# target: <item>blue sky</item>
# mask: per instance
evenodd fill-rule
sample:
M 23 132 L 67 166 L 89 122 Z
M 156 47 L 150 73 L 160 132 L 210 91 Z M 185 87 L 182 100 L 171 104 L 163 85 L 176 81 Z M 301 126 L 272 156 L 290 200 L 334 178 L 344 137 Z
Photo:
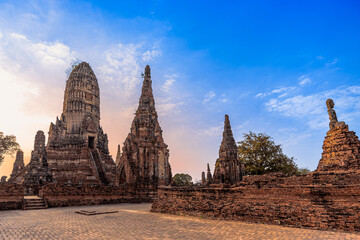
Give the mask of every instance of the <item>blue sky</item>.
M 243 133 L 250 131 L 266 133 L 282 146 L 286 154 L 296 159 L 299 166 L 315 169 L 321 156 L 321 147 L 328 128 L 328 118 L 325 101 L 328 97 L 334 99 L 338 119 L 346 122 L 351 130 L 358 131 L 360 127 L 360 63 L 360 2 L 354 1 L 141 1 L 0 1 L 0 80 L 1 86 L 0 109 L 6 115 L 0 121 L 1 131 L 16 135 L 28 160 L 36 131 L 40 129 L 47 132 L 50 123 L 61 113 L 66 77 L 65 71 L 76 58 L 89 62 L 98 78 L 101 92 L 101 120 L 104 131 L 109 134 L 111 152 L 114 157 L 117 144 L 122 144 L 129 130 L 140 92 L 141 84 L 141 73 L 147 64 L 151 65 L 154 90 L 160 123 L 164 132 L 164 138 L 170 149 L 170 161 L 174 173 L 186 172 L 198 179 L 209 161 L 212 170 L 217 157 L 221 138 L 224 114 L 229 114 L 236 141 L 240 141 Z M 10 174 L 14 159 L 8 157 L 0 168 L 0 175 Z

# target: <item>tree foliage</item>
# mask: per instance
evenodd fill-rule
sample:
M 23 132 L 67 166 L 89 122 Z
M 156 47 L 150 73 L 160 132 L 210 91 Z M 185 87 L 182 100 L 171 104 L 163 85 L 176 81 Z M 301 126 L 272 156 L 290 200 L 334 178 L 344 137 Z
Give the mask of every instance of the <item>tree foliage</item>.
M 306 174 L 310 173 L 310 170 L 306 168 L 298 168 L 297 173 L 298 175 L 302 174 Z
M 283 153 L 282 150 L 281 145 L 276 145 L 274 141 L 271 138 L 271 137 L 263 133 L 256 134 L 250 131 L 251 132 L 243 134 L 243 140 L 239 142 L 238 148 L 239 156 L 240 160 L 244 163 L 245 167 L 245 173 L 248 175 L 258 175 L 265 174 L 273 172 L 280 172 L 291 175 L 298 174 L 298 168 L 295 162 L 293 157 L 290 158 Z
M 12 154 L 19 149 L 19 145 L 16 141 L 16 137 L 12 135 L 8 135 L 4 136 L 3 132 L 0 132 L 0 166 L 4 160 L 5 155 Z
M 192 185 L 192 177 L 188 174 L 182 173 L 178 173 L 174 175 L 172 179 L 174 184 L 177 186 L 187 186 Z

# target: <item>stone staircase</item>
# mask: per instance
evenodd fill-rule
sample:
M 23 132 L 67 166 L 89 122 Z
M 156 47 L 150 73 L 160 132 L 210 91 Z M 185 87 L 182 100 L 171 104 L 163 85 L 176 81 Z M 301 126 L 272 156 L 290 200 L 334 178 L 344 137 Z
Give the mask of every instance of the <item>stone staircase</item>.
M 101 158 L 97 149 L 91 149 L 90 153 L 91 155 L 92 160 L 94 161 L 97 169 L 100 180 L 104 185 L 108 185 L 108 179 L 106 177 L 105 170 L 101 160 Z
M 23 209 L 26 210 L 44 209 L 47 209 L 47 205 L 43 198 L 41 198 L 37 196 L 25 196 L 23 200 Z

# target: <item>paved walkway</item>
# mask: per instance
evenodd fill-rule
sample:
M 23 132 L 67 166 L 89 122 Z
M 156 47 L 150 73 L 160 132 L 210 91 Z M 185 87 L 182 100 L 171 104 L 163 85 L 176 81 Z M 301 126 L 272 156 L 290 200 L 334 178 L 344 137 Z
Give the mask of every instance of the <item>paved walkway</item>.
M 355 234 L 339 232 L 322 231 L 294 228 L 288 228 L 279 226 L 228 221 L 210 220 L 192 217 L 176 216 L 165 214 L 149 213 L 150 204 L 117 204 L 111 205 L 72 207 L 25 211 L 21 210 L 7 211 L 0 211 L 0 239 L 107 239 L 194 239 L 198 240 L 207 239 L 292 239 L 360 239 L 360 234 Z M 76 210 L 99 211 L 118 211 L 117 213 L 105 214 L 88 216 L 74 213 Z

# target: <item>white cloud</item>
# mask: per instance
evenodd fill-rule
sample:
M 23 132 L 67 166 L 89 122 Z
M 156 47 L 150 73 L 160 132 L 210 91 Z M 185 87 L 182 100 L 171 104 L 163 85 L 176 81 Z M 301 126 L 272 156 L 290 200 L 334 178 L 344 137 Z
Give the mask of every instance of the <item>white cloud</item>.
M 322 128 L 328 126 L 328 121 L 327 110 L 325 104 L 327 98 L 332 98 L 336 104 L 335 109 L 337 113 L 339 121 L 351 121 L 360 116 L 360 94 L 360 86 L 350 86 L 352 87 L 342 88 L 340 87 L 333 90 L 325 91 L 306 96 L 302 95 L 298 95 L 286 98 L 287 99 L 272 98 L 265 103 L 266 108 L 268 111 L 277 112 L 286 117 L 299 119 L 303 119 L 312 128 Z
M 163 116 L 171 114 L 176 114 L 180 113 L 180 106 L 183 106 L 185 103 L 180 100 L 176 99 L 173 98 L 173 97 L 170 97 L 166 98 L 159 98 L 155 99 L 156 101 L 156 107 L 157 111 L 160 116 Z
M 144 62 L 148 62 L 153 60 L 155 58 L 161 56 L 161 51 L 157 49 L 151 49 L 153 50 L 148 50 L 143 53 L 142 54 L 141 60 Z
M 198 131 L 198 135 L 214 137 L 217 136 L 221 136 L 223 129 L 224 128 L 223 123 L 219 123 L 219 125 L 211 127 L 207 129 L 205 129 Z
M 285 92 L 289 92 L 294 90 L 298 88 L 294 87 L 280 87 L 282 88 L 275 89 L 271 91 L 271 93 L 276 94 L 282 93 Z
M 227 99 L 225 94 L 222 94 L 220 100 L 220 102 L 225 103 L 226 103 L 230 100 Z
M 160 50 L 157 49 L 147 50 L 144 44 L 118 44 L 105 51 L 103 55 L 104 61 L 106 63 L 98 67 L 99 77 L 108 83 L 109 87 L 109 91 L 116 91 L 120 95 L 124 96 L 128 96 L 134 94 L 134 91 L 138 89 L 138 87 L 142 81 L 141 73 L 145 71 L 143 70 L 148 63 L 148 61 L 152 60 L 159 55 Z
M 35 41 L 25 35 L 16 33 L 11 33 L 4 31 L 0 43 L 0 108 L 3 112 L 0 122 L 1 129 L 10 134 L 14 134 L 24 151 L 30 151 L 36 131 L 40 129 L 46 131 L 51 123 L 60 112 L 61 108 L 66 75 L 64 70 L 69 66 L 70 62 L 74 59 L 75 53 L 65 44 L 58 42 Z
M 307 75 L 303 75 L 298 78 L 299 82 L 299 85 L 302 86 L 303 86 L 311 82 L 311 80 Z
M 140 52 L 141 45 L 129 44 L 118 44 L 117 46 L 113 47 L 105 52 L 103 57 L 105 58 L 105 64 L 99 67 L 99 72 L 103 80 L 112 85 L 118 88 L 122 87 L 122 93 L 126 93 L 130 94 L 139 83 L 141 83 L 141 78 L 140 74 L 143 68 L 140 66 L 141 54 L 141 50 Z M 120 86 L 116 86 L 117 83 L 122 83 Z
M 213 91 L 209 91 L 205 96 L 202 102 L 204 104 L 208 102 L 209 102 L 216 97 L 216 93 Z
M 289 86 L 291 87 L 283 87 L 277 88 L 268 92 L 264 93 L 259 93 L 255 96 L 256 98 L 269 96 L 275 94 L 282 94 L 281 97 L 285 96 L 290 93 L 298 89 L 299 88 L 295 87 Z
M 172 86 L 178 76 L 177 74 L 171 74 L 169 75 L 165 75 L 166 79 L 167 78 L 165 82 L 161 88 L 164 92 L 170 92 Z

